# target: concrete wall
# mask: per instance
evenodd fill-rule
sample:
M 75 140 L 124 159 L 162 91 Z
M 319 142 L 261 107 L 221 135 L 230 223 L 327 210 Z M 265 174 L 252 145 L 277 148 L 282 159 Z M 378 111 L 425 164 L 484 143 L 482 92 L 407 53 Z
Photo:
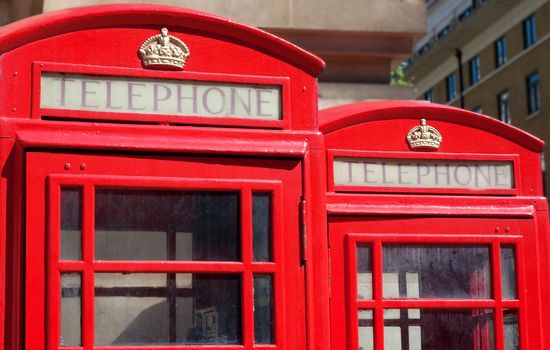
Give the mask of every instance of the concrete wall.
M 44 12 L 65 8 L 86 5 L 122 2 L 143 3 L 155 3 L 193 8 L 221 15 L 253 26 L 267 28 L 289 28 L 362 31 L 407 32 L 423 33 L 425 29 L 425 0 L 419 0 L 314 0 L 223 0 L 125 0 L 121 1 L 105 0 L 44 0 Z

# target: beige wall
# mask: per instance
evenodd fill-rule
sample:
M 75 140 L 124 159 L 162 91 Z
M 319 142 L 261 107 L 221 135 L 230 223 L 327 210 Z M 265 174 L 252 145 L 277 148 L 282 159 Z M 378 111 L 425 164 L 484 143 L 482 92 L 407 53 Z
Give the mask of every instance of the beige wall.
M 44 12 L 70 7 L 85 5 L 123 2 L 142 3 L 155 3 L 193 8 L 221 15 L 256 27 L 277 28 L 322 29 L 361 31 L 406 32 L 423 33 L 425 29 L 425 0 L 419 0 L 314 0 L 193 0 L 125 0 L 121 1 L 111 0 L 44 0 Z

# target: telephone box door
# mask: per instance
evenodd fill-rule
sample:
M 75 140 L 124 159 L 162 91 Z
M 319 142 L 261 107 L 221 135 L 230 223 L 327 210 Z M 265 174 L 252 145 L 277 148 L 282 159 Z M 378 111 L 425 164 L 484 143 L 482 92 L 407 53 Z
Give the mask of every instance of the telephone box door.
M 456 349 L 466 350 L 540 349 L 540 292 L 537 283 L 537 266 L 541 264 L 535 240 L 534 220 L 524 219 L 447 218 L 333 217 L 329 219 L 331 262 L 331 287 L 332 347 L 351 350 L 362 349 L 393 350 Z
M 298 210 L 301 193 L 301 170 L 299 160 L 245 160 L 237 158 L 54 154 L 37 152 L 27 154 L 26 349 L 97 349 L 114 347 L 128 349 L 171 349 L 177 346 L 234 349 L 301 349 L 305 348 L 304 282 L 300 256 Z

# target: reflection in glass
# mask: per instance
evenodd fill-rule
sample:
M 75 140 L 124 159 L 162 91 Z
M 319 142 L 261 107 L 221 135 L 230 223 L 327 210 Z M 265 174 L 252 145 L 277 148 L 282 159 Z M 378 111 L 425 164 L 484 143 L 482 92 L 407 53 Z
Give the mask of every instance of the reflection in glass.
M 412 314 L 406 309 L 390 309 L 384 311 L 384 350 L 438 350 L 442 349 L 449 350 L 480 349 L 494 350 L 493 316 L 492 310 L 473 309 L 469 310 L 457 310 L 417 309 Z
M 466 298 L 481 299 L 490 298 L 492 294 L 490 271 L 490 256 L 489 247 L 485 246 L 429 245 L 407 245 L 383 245 L 383 288 L 384 298 Z
M 81 199 L 82 197 L 80 188 L 61 188 L 61 220 L 60 243 L 60 250 L 61 260 L 82 260 L 81 247 Z
M 520 349 L 519 329 L 518 320 L 518 314 L 517 310 L 504 309 L 504 350 L 516 350 Z
M 95 345 L 139 345 L 182 344 L 241 344 L 241 287 L 239 275 L 214 274 L 164 273 L 95 273 Z
M 199 261 L 240 261 L 240 229 L 239 194 L 232 192 L 155 191 L 151 190 L 119 190 L 104 189 L 96 191 L 95 206 L 95 258 L 99 260 L 168 260 Z
M 359 327 L 358 332 L 358 336 L 359 350 L 374 350 L 373 321 L 373 310 L 359 310 L 358 315 L 358 325 Z
M 273 344 L 273 300 L 272 275 L 254 275 L 254 324 L 255 344 Z
M 501 260 L 502 282 L 502 295 L 503 299 L 517 299 L 516 286 L 516 278 L 515 255 L 515 250 L 513 246 L 502 246 L 501 249 Z
M 271 242 L 271 232 L 272 228 L 271 221 L 271 198 L 270 194 L 253 194 L 252 201 L 252 213 L 253 235 L 253 261 L 263 262 L 272 261 Z
M 372 299 L 372 273 L 371 250 L 371 245 L 358 245 L 357 248 L 357 291 L 358 299 Z
M 60 316 L 60 346 L 81 346 L 81 275 L 78 273 L 61 273 L 61 293 Z

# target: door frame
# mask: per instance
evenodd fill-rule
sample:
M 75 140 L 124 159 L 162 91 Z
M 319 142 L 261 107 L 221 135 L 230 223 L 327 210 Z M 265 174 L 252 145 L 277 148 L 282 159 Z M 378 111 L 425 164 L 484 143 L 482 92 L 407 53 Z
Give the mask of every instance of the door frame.
M 254 263 L 248 267 L 237 271 L 242 274 L 242 344 L 234 349 L 252 348 L 254 342 L 252 292 L 253 272 L 274 273 L 275 303 L 274 307 L 275 321 L 274 329 L 276 348 L 286 349 L 286 344 L 299 342 L 291 348 L 305 349 L 305 292 L 304 269 L 301 264 L 298 213 L 297 207 L 302 195 L 301 160 L 279 159 L 253 159 L 230 157 L 168 156 L 102 155 L 32 152 L 27 154 L 27 198 L 26 291 L 26 343 L 28 348 L 42 348 L 50 332 L 59 333 L 57 319 L 51 311 L 48 317 L 46 308 L 59 310 L 59 289 L 51 288 L 59 278 L 59 267 L 64 265 L 68 270 L 78 269 L 78 265 L 93 264 L 93 256 L 84 256 L 87 262 L 59 262 L 55 253 L 46 255 L 46 251 L 58 251 L 58 242 L 51 233 L 59 231 L 59 221 L 51 219 L 59 216 L 60 186 L 82 186 L 84 196 L 93 196 L 93 186 L 154 188 L 159 189 L 207 189 L 238 190 L 242 195 L 241 220 L 250 219 L 252 192 L 273 192 L 273 247 L 274 263 Z M 202 161 L 203 170 L 192 169 L 188 175 L 181 166 L 168 177 L 155 167 L 141 167 L 141 171 L 134 171 L 145 163 L 159 164 L 165 162 L 173 166 L 174 162 L 196 163 Z M 93 323 L 93 298 L 88 291 L 93 291 L 93 278 L 83 277 L 83 323 Z M 83 247 L 93 241 L 93 226 L 93 216 L 88 209 L 93 205 L 93 199 L 83 200 Z M 243 224 L 241 228 L 241 259 L 251 259 L 251 225 Z M 174 269 L 211 269 L 208 264 L 180 262 L 172 265 Z M 82 344 L 86 350 L 93 347 L 93 330 L 89 331 L 84 324 Z M 57 349 L 59 337 L 49 337 L 47 349 Z M 132 270 L 141 264 L 131 264 L 122 267 Z M 152 266 L 141 265 L 140 269 L 155 270 Z M 158 348 L 171 349 L 178 346 L 162 346 Z M 222 180 L 215 178 L 221 173 L 225 175 Z M 43 264 L 48 258 L 48 271 Z M 145 348 L 124 346 L 123 349 Z M 195 346 L 181 345 L 187 350 Z M 110 166 L 101 163 L 110 159 Z M 293 323 L 287 328 L 285 322 Z M 236 269 L 228 264 L 227 269 Z M 46 274 L 50 282 L 46 283 Z M 293 288 L 284 288 L 288 284 Z

